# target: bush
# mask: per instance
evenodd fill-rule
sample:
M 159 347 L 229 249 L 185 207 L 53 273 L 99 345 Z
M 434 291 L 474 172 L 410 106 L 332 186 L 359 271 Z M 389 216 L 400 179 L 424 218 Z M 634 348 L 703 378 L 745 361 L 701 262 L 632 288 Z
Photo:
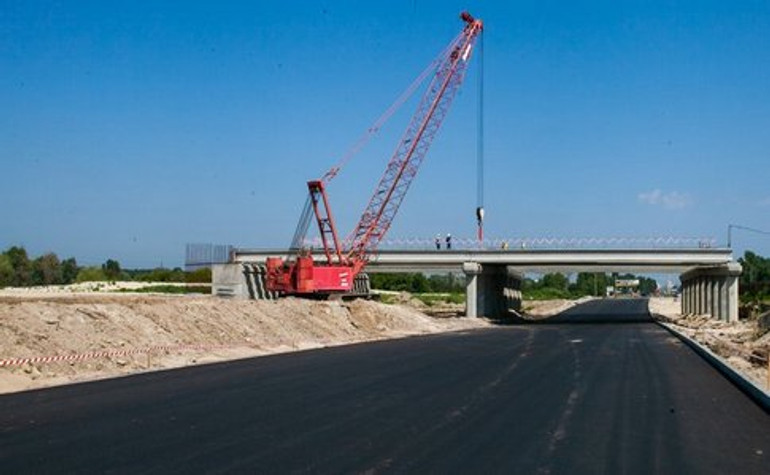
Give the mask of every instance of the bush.
M 522 296 L 524 300 L 541 300 L 564 299 L 572 298 L 569 292 L 565 290 L 547 287 L 542 288 L 528 289 L 523 291 L 523 295 Z
M 92 267 L 85 267 L 80 269 L 75 280 L 79 283 L 86 282 L 100 282 L 108 280 L 102 268 L 94 266 Z
M 389 274 L 370 274 L 370 280 L 372 288 L 381 290 L 402 291 L 406 291 L 414 293 L 439 292 L 449 293 L 464 292 L 464 285 L 465 281 L 464 277 L 457 277 L 453 274 L 441 275 L 437 274 L 427 277 L 423 274 L 419 273 L 391 273 Z
M 139 273 L 134 276 L 135 280 L 146 282 L 186 282 L 186 274 L 179 268 L 172 269 L 164 268 L 157 268 L 150 271 Z
M 149 286 L 143 287 L 136 289 L 121 289 L 117 292 L 136 293 L 134 292 L 143 293 L 154 293 L 177 294 L 211 294 L 211 287 L 203 285 L 194 286 L 172 285 L 151 285 Z
M 210 268 L 202 268 L 190 272 L 186 272 L 185 279 L 187 283 L 212 283 L 212 272 Z
M 465 303 L 465 294 L 457 293 L 452 293 L 450 294 L 417 294 L 413 296 L 428 306 L 433 306 L 438 303 L 444 303 L 461 304 Z

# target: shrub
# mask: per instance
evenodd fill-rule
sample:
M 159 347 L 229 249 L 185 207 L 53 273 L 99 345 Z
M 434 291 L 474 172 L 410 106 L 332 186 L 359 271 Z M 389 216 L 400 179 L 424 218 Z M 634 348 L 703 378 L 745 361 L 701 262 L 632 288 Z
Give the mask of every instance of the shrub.
M 106 281 L 108 280 L 102 268 L 94 266 L 92 267 L 85 267 L 80 269 L 75 280 L 79 283 L 86 282 L 95 282 Z
M 185 276 L 185 281 L 188 283 L 212 283 L 212 272 L 210 268 L 202 268 L 193 271 L 187 272 Z

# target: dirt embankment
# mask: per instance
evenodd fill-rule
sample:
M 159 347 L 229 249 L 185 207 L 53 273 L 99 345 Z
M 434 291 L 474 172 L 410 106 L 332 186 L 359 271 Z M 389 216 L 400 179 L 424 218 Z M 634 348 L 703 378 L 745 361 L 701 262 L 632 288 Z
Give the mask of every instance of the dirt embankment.
M 461 318 L 432 318 L 408 306 L 383 304 L 371 301 L 334 302 L 308 301 L 290 298 L 277 301 L 255 301 L 229 300 L 205 296 L 196 297 L 125 294 L 47 292 L 0 292 L 0 393 L 193 364 L 412 335 L 476 328 L 490 325 L 485 320 Z
M 711 351 L 720 356 L 734 369 L 766 391 L 770 391 L 767 360 L 770 355 L 770 333 L 760 334 L 756 320 L 741 320 L 737 322 L 724 322 L 705 316 L 681 316 L 681 302 L 672 298 L 651 298 L 649 302 L 650 312 L 657 318 L 669 324 L 682 333 L 708 347 Z

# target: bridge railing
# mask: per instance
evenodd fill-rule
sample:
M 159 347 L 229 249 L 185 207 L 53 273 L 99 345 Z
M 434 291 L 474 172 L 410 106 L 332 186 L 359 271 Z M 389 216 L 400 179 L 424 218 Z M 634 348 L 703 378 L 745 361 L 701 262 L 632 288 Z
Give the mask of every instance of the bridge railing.
M 479 242 L 476 238 L 458 237 L 451 237 L 451 243 L 452 249 L 464 250 L 485 249 L 676 249 L 713 248 L 717 247 L 717 239 L 710 237 L 578 237 L 574 238 L 554 237 L 530 237 L 490 238 Z M 386 239 L 380 242 L 380 249 L 419 250 L 436 249 L 436 237 L 415 237 L 413 238 L 396 238 Z M 303 244 L 307 247 L 318 248 L 322 246 L 321 239 L 318 237 L 305 240 Z M 446 249 L 446 236 L 439 236 L 439 244 L 442 249 Z

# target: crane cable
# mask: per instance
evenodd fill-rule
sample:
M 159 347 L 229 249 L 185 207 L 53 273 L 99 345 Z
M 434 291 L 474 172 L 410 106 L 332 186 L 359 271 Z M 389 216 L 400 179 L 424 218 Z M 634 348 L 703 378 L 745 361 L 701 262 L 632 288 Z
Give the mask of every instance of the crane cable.
M 484 122 L 484 88 L 483 43 L 484 34 L 483 30 L 479 36 L 478 61 L 478 78 L 477 82 L 478 86 L 477 109 L 477 148 L 476 153 L 477 157 L 477 207 L 476 212 L 478 232 L 478 240 L 480 247 L 483 241 L 484 200 L 484 146 L 483 142 Z
M 380 130 L 389 119 L 400 109 L 402 105 L 412 97 L 415 92 L 425 81 L 428 76 L 436 71 L 439 65 L 459 41 L 461 35 L 459 35 L 432 60 L 428 65 L 417 77 L 377 119 L 356 141 L 336 164 L 323 175 L 322 180 L 327 183 L 332 180 L 347 163 L 357 154 L 361 151 L 364 147 Z

